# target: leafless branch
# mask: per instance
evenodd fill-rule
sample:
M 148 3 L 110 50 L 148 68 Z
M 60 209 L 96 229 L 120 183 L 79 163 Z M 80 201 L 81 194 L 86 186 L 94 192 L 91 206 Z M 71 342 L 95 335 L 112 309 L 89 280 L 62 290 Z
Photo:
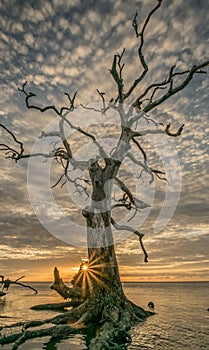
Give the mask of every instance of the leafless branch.
M 167 88 L 162 86 L 159 86 L 155 87 L 155 88 L 152 93 L 150 99 L 148 99 L 150 104 L 151 103 L 153 102 L 153 98 L 154 98 L 156 92 L 160 90 L 164 90 Z
M 75 107 L 74 104 L 75 102 L 76 92 L 71 99 L 70 95 L 67 93 L 65 93 L 70 101 L 70 107 L 62 107 L 59 111 L 54 105 L 43 107 L 44 108 L 31 104 L 29 104 L 29 100 L 31 97 L 35 97 L 37 96 L 33 93 L 25 91 L 25 87 L 27 83 L 27 80 L 23 85 L 23 87 L 18 89 L 25 94 L 25 101 L 27 108 L 30 108 L 38 110 L 43 113 L 49 110 L 53 110 L 61 119 L 62 123 L 63 126 L 65 121 L 71 128 L 79 132 L 92 140 L 98 148 L 100 152 L 100 155 L 103 156 L 108 157 L 104 150 L 97 140 L 96 140 L 95 136 L 86 131 L 80 127 L 78 126 L 73 125 L 66 117 L 68 113 L 73 111 Z M 70 146 L 71 145 L 67 142 L 66 138 L 61 135 L 61 138 L 63 142 L 70 160 L 71 159 L 74 158 L 73 157 Z M 65 114 L 62 113 L 65 112 Z
M 128 121 L 127 126 L 131 128 L 136 122 L 137 124 L 135 127 L 136 130 L 138 124 L 138 122 L 140 119 L 144 119 L 147 123 L 147 124 L 151 123 L 157 127 L 165 125 L 161 122 L 157 122 L 142 110 L 138 110 L 136 114 L 132 116 L 131 117 Z M 132 107 L 134 108 L 133 105 Z
M 125 52 L 125 48 L 123 48 L 123 50 L 121 54 L 117 53 L 118 58 L 118 62 L 119 74 L 120 79 L 122 79 L 122 72 L 124 68 L 125 64 L 120 62 L 122 61 L 122 58 Z
M 125 51 L 125 49 L 124 48 L 121 54 L 118 54 L 118 53 L 114 55 L 112 66 L 110 70 L 110 72 L 117 85 L 118 91 L 118 98 L 115 100 L 119 99 L 119 102 L 122 103 L 123 101 L 123 86 L 124 88 L 123 82 L 122 73 L 124 66 L 124 64 L 121 64 L 121 61 Z
M 168 85 L 169 87 L 169 91 L 173 90 L 174 78 L 178 76 L 189 75 L 191 72 L 191 70 L 187 70 L 180 72 L 174 72 L 174 70 L 176 67 L 176 65 L 173 65 L 170 69 L 169 73 L 167 78 L 162 81 L 163 82 L 154 83 L 148 86 L 142 94 L 137 98 L 133 104 L 133 106 L 137 107 L 141 107 L 142 103 L 146 100 L 142 100 L 148 93 L 151 89 L 154 89 L 152 93 L 150 98 L 146 99 L 147 101 L 148 99 L 149 103 L 143 110 L 145 111 L 149 111 L 151 109 L 147 109 L 150 104 L 154 103 L 153 100 L 155 94 L 157 90 L 162 89 L 166 89 Z M 205 73 L 207 72 L 202 71 L 201 68 L 197 68 L 196 72 L 194 73 L 200 73 L 198 74 Z M 206 66 L 208 65 L 206 61 Z M 184 88 L 183 86 L 182 89 Z
M 63 178 L 65 174 L 64 173 L 60 175 L 60 176 L 54 185 L 51 186 L 51 188 L 55 188 L 61 181 Z
M 125 192 L 122 197 L 123 198 L 116 199 L 114 195 L 113 199 L 116 203 L 111 206 L 111 210 L 112 210 L 119 207 L 124 207 L 128 210 L 131 210 L 133 208 L 131 204 L 131 202 L 127 194 Z
M 142 73 L 134 82 L 126 93 L 124 94 L 123 99 L 124 100 L 128 98 L 140 82 L 142 81 L 149 69 L 144 56 L 143 54 L 144 36 L 145 31 L 148 24 L 152 16 L 157 10 L 161 5 L 162 1 L 163 0 L 158 0 L 158 4 L 157 5 L 148 15 L 145 21 L 141 32 L 139 32 L 138 27 L 137 16 L 138 18 L 138 13 L 136 12 L 135 16 L 132 22 L 133 27 L 137 38 L 140 37 L 140 44 L 138 50 L 138 54 L 140 61 L 141 64 L 143 68 L 143 72 Z
M 142 241 L 142 239 L 144 235 L 137 230 L 136 230 L 133 228 L 129 226 L 125 225 L 121 225 L 117 224 L 113 218 L 111 218 L 111 223 L 115 228 L 115 229 L 119 230 L 123 230 L 131 232 L 135 234 L 139 237 L 139 241 L 143 252 L 144 254 L 144 261 L 145 263 L 148 262 L 148 255 Z
M 116 180 L 116 182 L 124 193 L 127 195 L 131 203 L 134 204 L 134 197 L 132 193 L 122 180 L 121 180 L 118 178 L 114 179 Z
M 145 165 L 147 162 L 147 157 L 146 153 L 142 147 L 137 140 L 133 137 L 132 140 L 137 146 L 141 153 L 142 153 L 144 159 Z
M 145 113 L 151 110 L 165 101 L 175 94 L 184 89 L 189 83 L 192 79 L 195 73 L 207 73 L 202 71 L 202 68 L 206 67 L 209 65 L 209 61 L 205 61 L 205 62 L 199 65 L 195 65 L 189 70 L 182 72 L 173 73 L 173 72 L 172 68 L 173 68 L 174 70 L 175 66 L 172 67 L 170 72 L 168 79 L 164 83 L 158 84 L 157 83 L 158 88 L 161 85 L 165 85 L 169 84 L 169 87 L 166 93 L 164 94 L 158 99 L 154 101 L 150 101 L 150 102 L 143 110 Z M 187 74 L 185 78 L 182 82 L 175 86 L 173 78 L 178 75 L 184 75 Z M 136 100 L 133 104 L 135 107 L 142 104 L 140 100 L 141 98 L 144 94 L 139 97 Z M 157 84 L 151 84 L 153 85 L 149 87 L 148 86 L 146 94 L 152 87 L 153 87 Z
M 50 187 L 53 188 L 54 188 L 60 184 L 63 178 L 67 179 L 62 183 L 61 188 L 65 185 L 68 180 L 69 183 L 73 183 L 77 192 L 82 195 L 84 192 L 87 198 L 89 197 L 89 195 L 87 191 L 87 187 L 81 184 L 81 182 L 83 182 L 87 185 L 90 185 L 90 181 L 87 179 L 79 177 L 77 177 L 74 179 L 71 178 L 68 173 L 69 171 L 68 169 L 70 162 L 67 158 L 66 163 L 65 165 L 62 160 L 58 163 L 60 163 L 64 169 L 64 171 L 59 177 L 55 184 Z
M 174 137 L 180 136 L 182 132 L 184 125 L 183 123 L 179 128 L 176 133 L 174 133 L 170 132 L 170 126 L 172 125 L 168 124 L 166 127 L 165 131 L 167 135 Z
M 21 279 L 25 278 L 25 276 L 23 276 L 19 277 L 19 278 L 14 281 L 17 282 Z
M 106 92 L 102 92 L 97 89 L 96 88 L 97 93 L 98 93 L 102 100 L 103 108 L 101 109 L 101 113 L 104 114 L 105 114 L 108 109 L 109 109 L 109 105 L 106 106 L 105 97 L 104 99 L 105 93 Z
M 133 209 L 133 213 L 129 218 L 128 220 L 127 218 L 127 222 L 130 222 L 136 215 L 139 210 L 140 209 L 134 208 L 133 207 L 134 211 Z
M 13 158 L 16 160 L 25 159 L 35 157 L 42 157 L 46 159 L 49 158 L 53 158 L 55 157 L 55 153 L 54 152 L 46 153 L 37 152 L 37 153 L 24 154 L 20 156 L 19 154 L 17 158 Z
M 168 78 L 164 79 L 162 82 L 154 83 L 150 84 L 145 90 L 137 99 L 137 106 L 141 105 L 142 101 L 142 97 L 143 99 L 151 89 L 156 88 L 163 87 L 169 83 L 170 81 L 174 76 L 179 74 L 175 73 L 175 75 L 173 72 L 176 66 L 174 64 L 170 69 L 169 73 Z M 180 74 L 185 74 L 189 72 L 188 70 L 183 72 Z
M 9 288 L 11 284 L 19 285 L 25 288 L 28 288 L 32 290 L 37 294 L 38 292 L 37 290 L 29 285 L 26 285 L 22 283 L 18 282 L 21 279 L 25 277 L 26 276 L 22 276 L 17 279 L 14 281 L 10 280 L 9 278 L 5 279 L 4 276 L 0 275 L 1 279 L 2 279 L 1 284 L 3 291 L 4 289 L 8 290 L 8 288 Z
M 53 105 L 48 106 L 44 107 L 40 107 L 35 105 L 30 105 L 29 103 L 29 99 L 32 97 L 36 97 L 36 94 L 35 94 L 31 92 L 27 92 L 25 89 L 27 82 L 27 81 L 23 84 L 22 88 L 18 88 L 19 91 L 24 93 L 26 97 L 25 98 L 26 105 L 29 110 L 30 108 L 38 110 L 43 113 L 49 110 L 53 110 L 57 115 L 61 116 L 64 111 L 71 111 L 76 107 L 74 106 L 75 98 L 77 93 L 76 91 L 74 95 L 72 99 L 68 93 L 65 93 L 65 94 L 68 98 L 70 102 L 70 107 L 61 107 L 60 110 Z
M 135 131 L 134 133 L 133 131 L 133 136 L 132 138 L 143 136 L 150 134 L 167 134 L 168 136 L 175 137 L 180 136 L 182 132 L 184 125 L 184 124 L 181 125 L 178 130 L 174 133 L 170 132 L 170 130 L 171 124 L 168 124 L 165 129 L 151 129 L 143 130 L 139 132 Z
M 24 152 L 24 147 L 22 142 L 18 140 L 12 131 L 7 128 L 7 127 L 2 124 L 0 124 L 0 127 L 5 130 L 8 134 L 12 136 L 12 138 L 15 142 L 16 143 L 20 146 L 20 152 L 19 152 L 8 146 L 4 144 L 0 144 L 0 146 L 2 146 L 6 148 L 4 149 L 2 150 L 8 150 L 10 153 L 10 150 L 13 154 L 14 155 L 10 158 L 16 159 L 16 156 L 21 156 Z
M 32 290 L 37 294 L 38 292 L 36 289 L 28 285 L 23 284 L 19 282 L 15 282 L 17 281 L 11 283 L 14 284 L 19 285 L 25 288 L 28 288 Z
M 68 93 L 65 93 L 68 97 L 70 101 L 71 102 L 70 107 L 61 107 L 61 109 L 60 110 L 53 105 L 44 107 L 40 107 L 36 105 L 30 104 L 29 103 L 29 99 L 33 97 L 36 97 L 36 94 L 29 92 L 26 91 L 25 88 L 27 81 L 23 84 L 23 86 L 22 88 L 18 88 L 19 91 L 24 93 L 26 95 L 25 100 L 26 105 L 28 109 L 35 109 L 43 113 L 49 110 L 52 110 L 62 119 L 73 129 L 77 130 L 79 132 L 95 141 L 95 137 L 81 128 L 74 125 L 66 118 L 66 116 L 68 113 L 73 111 L 75 107 L 74 105 L 76 94 L 76 92 L 73 97 L 71 99 Z M 63 112 L 66 112 L 66 114 L 63 114 Z
M 147 164 L 147 162 L 143 162 L 139 160 L 138 161 L 130 151 L 129 153 L 128 151 L 127 156 L 131 161 L 144 169 L 144 171 L 146 171 L 150 176 L 151 174 L 151 170 Z
M 157 177 L 161 180 L 165 180 L 164 181 L 168 182 L 167 178 L 163 176 L 160 175 L 165 175 L 165 172 L 159 170 L 153 169 L 152 170 L 152 171 L 156 177 Z
M 102 113 L 102 110 L 100 109 L 96 109 L 98 108 L 88 106 L 88 104 L 84 105 L 85 104 L 80 104 L 80 106 L 84 109 L 96 112 Z
M 150 207 L 150 205 L 145 203 L 144 202 L 140 200 L 135 197 L 134 196 L 130 190 L 124 183 L 124 182 L 120 180 L 120 179 L 116 177 L 116 182 L 123 192 L 127 195 L 129 199 L 131 204 L 132 204 L 134 208 L 139 209 L 143 209 L 149 207 Z
M 75 109 L 74 102 L 75 104 L 75 100 L 77 93 L 77 91 L 76 91 L 73 96 L 72 99 L 69 94 L 70 93 L 64 93 L 68 98 L 70 102 L 70 111 L 74 110 Z

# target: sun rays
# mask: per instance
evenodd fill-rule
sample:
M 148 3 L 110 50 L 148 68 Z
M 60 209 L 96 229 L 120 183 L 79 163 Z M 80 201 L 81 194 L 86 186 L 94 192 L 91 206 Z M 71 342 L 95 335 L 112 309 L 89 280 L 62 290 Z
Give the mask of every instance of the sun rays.
M 85 263 L 82 267 L 83 272 L 84 271 L 87 271 L 88 269 L 88 265 L 86 264 Z
M 109 289 L 109 288 L 106 282 L 108 277 L 108 274 L 104 271 L 111 265 L 107 262 L 105 262 L 105 254 L 98 256 L 97 255 L 97 251 L 95 250 L 92 255 L 90 259 L 91 260 L 83 259 L 82 258 L 83 261 L 80 266 L 80 267 L 76 280 L 76 285 L 81 284 L 83 293 L 85 294 L 87 290 L 92 291 L 95 284 L 97 284 L 102 288 Z

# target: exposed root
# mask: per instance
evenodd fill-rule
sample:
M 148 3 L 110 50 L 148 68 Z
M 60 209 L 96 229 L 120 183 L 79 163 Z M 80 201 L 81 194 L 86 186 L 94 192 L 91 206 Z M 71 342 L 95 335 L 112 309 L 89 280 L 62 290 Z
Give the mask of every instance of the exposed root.
M 43 320 L 34 320 L 27 323 L 21 322 L 15 323 L 13 324 L 0 327 L 0 332 L 4 329 L 11 328 L 23 327 L 24 330 L 30 328 L 35 327 L 39 327 L 43 325 L 51 323 L 54 324 L 62 324 L 66 323 L 71 320 L 75 322 L 75 321 L 79 319 L 86 310 L 86 303 L 83 303 L 83 304 L 79 306 L 74 309 L 58 315 L 54 317 L 47 319 Z M 0 340 L 0 345 L 1 343 L 1 338 Z
M 124 346 L 131 342 L 129 331 L 132 325 L 145 319 L 149 316 L 153 314 L 153 312 L 147 311 L 137 306 L 125 298 L 115 304 L 110 296 L 107 298 L 95 306 L 91 299 L 74 309 L 54 317 L 41 321 L 33 321 L 26 323 L 17 323 L 9 326 L 1 327 L 1 329 L 22 327 L 19 333 L 0 337 L 0 345 L 3 345 L 13 343 L 12 350 L 17 350 L 24 343 L 28 340 L 47 336 L 51 337 L 50 341 L 56 342 L 67 337 L 71 334 L 82 333 L 88 335 L 94 330 L 94 335 L 89 338 L 86 338 L 89 350 L 95 350 L 124 349 Z M 46 328 L 41 328 L 48 324 L 54 324 L 54 326 L 50 326 Z M 28 328 L 33 328 L 38 327 L 40 329 L 30 330 Z
M 44 320 L 35 321 L 35 320 L 25 323 L 20 322 L 9 326 L 1 327 L 2 335 L 0 339 L 0 345 L 13 344 L 12 350 L 17 350 L 22 344 L 31 339 L 49 336 L 48 346 L 50 350 L 56 349 L 56 343 L 72 334 L 79 333 L 85 334 L 86 344 L 89 350 L 94 350 L 125 349 L 127 344 L 131 341 L 129 333 L 131 326 L 146 319 L 149 316 L 153 314 L 153 312 L 145 310 L 137 306 L 126 298 L 122 290 L 117 290 L 117 285 L 112 284 L 112 290 L 101 289 L 99 285 L 94 285 L 94 289 L 84 295 L 76 292 L 82 288 L 75 283 L 81 279 L 74 277 L 73 284 L 73 288 L 67 287 L 60 277 L 59 272 L 56 267 L 54 271 L 55 281 L 52 287 L 65 298 L 71 296 L 71 301 L 55 304 L 35 305 L 33 309 L 38 310 L 45 309 L 58 310 L 77 305 L 74 309 Z M 6 335 L 6 329 L 13 329 L 13 334 Z M 84 296 L 85 302 L 80 298 Z M 82 269 L 80 269 L 80 274 L 82 273 Z M 50 346 L 53 342 L 53 347 Z
M 89 345 L 89 350 L 96 350 L 125 349 L 127 344 L 131 343 L 131 338 L 129 333 L 131 326 L 146 319 L 147 317 L 152 315 L 153 313 L 138 307 L 128 300 L 125 300 L 125 302 L 118 306 L 113 304 L 105 306 L 102 315 L 97 332 L 96 336 L 92 339 Z
M 1 345 L 9 344 L 10 343 L 14 343 L 12 349 L 12 350 L 16 350 L 18 349 L 20 345 L 24 344 L 27 340 L 48 336 L 52 338 L 63 338 L 69 335 L 78 332 L 73 328 L 69 326 L 64 325 L 66 326 L 61 325 L 63 326 L 55 326 L 44 329 L 35 330 L 31 331 L 23 331 L 20 336 L 20 334 L 14 334 L 10 336 L 2 338 L 0 342 Z
M 59 311 L 64 311 L 66 307 L 67 308 L 72 307 L 76 307 L 80 305 L 82 302 L 79 300 L 71 300 L 73 301 L 59 303 L 47 304 L 42 304 L 36 305 L 31 307 L 32 310 L 42 310 Z
M 89 346 L 89 350 L 111 350 L 115 349 L 119 350 L 120 349 L 122 350 L 127 344 L 131 343 L 131 338 L 129 333 L 126 329 L 122 324 L 118 324 L 117 326 L 111 323 L 106 322 L 101 328 L 99 332 L 96 336 L 96 337 L 92 339 Z

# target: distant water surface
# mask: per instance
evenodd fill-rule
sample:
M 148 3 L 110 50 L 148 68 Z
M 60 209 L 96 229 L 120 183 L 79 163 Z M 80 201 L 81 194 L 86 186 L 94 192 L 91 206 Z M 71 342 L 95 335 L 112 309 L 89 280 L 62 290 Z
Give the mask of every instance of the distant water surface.
M 132 344 L 127 346 L 127 350 L 147 349 L 160 350 L 209 350 L 209 313 L 207 310 L 209 307 L 209 282 L 192 282 L 190 283 L 124 283 L 124 290 L 127 296 L 135 303 L 147 309 L 147 305 L 150 300 L 154 303 L 156 315 L 150 317 L 144 322 L 132 328 L 131 332 L 132 340 Z M 56 293 L 50 289 L 50 283 L 31 283 L 30 285 L 39 290 L 38 295 L 34 295 L 30 290 L 15 286 L 11 286 L 7 295 L 0 298 L 0 316 L 6 316 L 9 318 L 0 318 L 0 324 L 3 325 L 21 321 L 27 321 L 37 319 L 43 319 L 55 316 L 56 313 L 49 311 L 31 311 L 30 307 L 37 304 L 46 303 L 61 302 L 64 300 Z M 56 345 L 56 350 L 85 350 L 86 348 L 84 336 L 78 335 L 62 341 Z M 21 346 L 21 350 L 30 350 L 53 349 L 50 346 L 49 337 L 45 337 L 27 342 Z M 12 345 L 4 345 L 1 350 L 10 350 Z

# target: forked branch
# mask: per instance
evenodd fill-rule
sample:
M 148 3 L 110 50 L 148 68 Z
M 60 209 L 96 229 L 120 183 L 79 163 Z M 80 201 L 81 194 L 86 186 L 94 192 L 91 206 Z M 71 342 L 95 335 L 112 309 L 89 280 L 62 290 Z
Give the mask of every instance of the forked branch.
M 118 178 L 116 178 L 116 183 L 121 189 L 128 197 L 131 204 L 133 205 L 134 209 L 143 209 L 149 207 L 150 207 L 150 205 L 142 201 L 134 196 L 131 191 L 125 184 L 125 183 Z
M 54 105 L 50 105 L 45 107 L 38 107 L 40 106 L 30 104 L 29 101 L 32 97 L 36 97 L 36 94 L 35 94 L 31 92 L 27 92 L 25 89 L 27 82 L 27 81 L 23 84 L 22 88 L 18 88 L 19 91 L 24 93 L 26 97 L 25 98 L 25 102 L 28 109 L 34 109 L 38 110 L 42 113 L 46 112 L 47 111 L 52 110 L 59 116 L 61 116 L 62 115 L 64 111 L 71 111 L 75 108 L 74 104 L 75 102 L 75 98 L 77 93 L 76 91 L 74 95 L 72 99 L 68 93 L 64 93 L 66 94 L 70 102 L 70 106 L 68 107 L 61 107 L 60 110 L 55 106 Z
M 137 230 L 136 230 L 130 226 L 125 225 L 121 225 L 117 224 L 115 220 L 112 217 L 111 219 L 111 224 L 116 228 L 114 229 L 120 230 L 127 231 L 131 232 L 135 234 L 139 237 L 139 241 L 141 246 L 141 248 L 144 254 L 144 261 L 145 263 L 148 262 L 148 255 L 142 241 L 142 239 L 144 235 Z
M 16 160 L 23 155 L 24 151 L 24 146 L 22 142 L 18 140 L 12 131 L 8 129 L 5 125 L 1 124 L 0 123 L 0 127 L 6 131 L 12 138 L 15 143 L 19 145 L 20 149 L 20 151 L 18 151 L 11 147 L 3 143 L 0 144 L 0 151 L 5 151 L 6 153 L 7 158 L 11 158 Z
M 143 94 L 138 97 L 133 104 L 134 107 L 140 107 L 142 102 L 141 100 L 148 92 L 148 91 L 154 87 L 159 87 L 164 85 L 168 86 L 168 89 L 165 94 L 164 94 L 159 98 L 157 100 L 153 101 L 153 94 L 151 97 L 150 101 L 147 106 L 143 108 L 144 113 L 148 112 L 164 102 L 165 101 L 177 93 L 185 88 L 190 82 L 193 79 L 194 75 L 199 73 L 202 74 L 206 74 L 206 72 L 201 70 L 203 69 L 202 68 L 209 66 L 209 60 L 206 61 L 199 65 L 195 65 L 189 70 L 182 72 L 173 73 L 175 66 L 171 67 L 170 73 L 168 79 L 161 83 L 157 84 L 153 84 L 148 87 Z M 176 85 L 175 84 L 175 80 L 173 79 L 177 76 L 181 75 L 185 75 L 186 73 L 186 76 L 182 82 Z
M 144 39 L 144 34 L 148 24 L 153 14 L 160 8 L 162 1 L 163 0 L 158 0 L 158 3 L 148 15 L 145 21 L 141 32 L 139 32 L 137 17 L 138 19 L 138 13 L 136 12 L 135 16 L 132 22 L 132 25 L 135 31 L 136 37 L 140 37 L 140 44 L 138 50 L 138 54 L 140 62 L 143 68 L 143 72 L 141 74 L 134 82 L 129 89 L 124 95 L 123 98 L 124 100 L 128 98 L 141 81 L 142 81 L 149 69 L 148 64 L 147 64 L 143 53 Z

